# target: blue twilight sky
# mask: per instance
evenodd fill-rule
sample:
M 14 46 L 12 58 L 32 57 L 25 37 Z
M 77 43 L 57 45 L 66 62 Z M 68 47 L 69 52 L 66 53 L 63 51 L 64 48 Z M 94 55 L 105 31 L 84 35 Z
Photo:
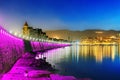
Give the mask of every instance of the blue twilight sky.
M 72 30 L 76 30 L 95 29 L 103 29 L 107 30 L 111 29 L 120 30 L 120 0 L 0 0 L 0 25 L 4 26 L 6 29 L 13 30 L 17 30 L 17 31 L 21 29 L 25 21 L 27 21 L 30 26 L 38 27 L 43 29 L 46 30 L 67 29 Z

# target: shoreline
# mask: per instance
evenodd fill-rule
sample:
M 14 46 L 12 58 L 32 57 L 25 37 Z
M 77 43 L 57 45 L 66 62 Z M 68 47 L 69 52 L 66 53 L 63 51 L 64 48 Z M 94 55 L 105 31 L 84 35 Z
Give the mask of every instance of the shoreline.
M 56 80 L 54 79 L 59 80 L 78 80 L 73 76 L 65 76 L 54 73 L 47 69 L 52 69 L 52 66 L 47 62 L 45 63 L 44 60 L 41 59 L 40 61 L 44 63 L 43 64 L 46 64 L 42 67 L 45 67 L 46 65 L 46 69 L 41 69 L 35 66 L 38 65 L 34 62 L 35 60 L 35 54 L 27 53 L 25 53 L 14 65 L 9 72 L 5 73 L 2 78 L 2 80 Z M 39 64 L 38 66 L 40 66 Z M 34 64 L 36 65 L 33 65 Z

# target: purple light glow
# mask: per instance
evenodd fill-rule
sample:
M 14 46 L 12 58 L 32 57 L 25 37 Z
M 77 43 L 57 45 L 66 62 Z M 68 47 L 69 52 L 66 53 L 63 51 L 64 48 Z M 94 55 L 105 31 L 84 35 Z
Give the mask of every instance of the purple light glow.
M 31 41 L 31 45 L 34 52 L 35 51 L 46 50 L 56 48 L 63 47 L 71 45 L 70 44 L 62 43 L 48 42 L 39 42 L 35 41 L 37 42 L 33 41 L 35 42 Z
M 0 65 L 1 63 L 0 68 L 0 73 L 8 71 L 10 67 L 14 64 L 15 61 L 25 53 L 25 47 L 24 40 L 11 34 L 7 31 L 1 27 L 0 28 Z M 62 47 L 68 46 L 71 44 L 67 43 L 53 42 L 42 42 L 34 41 L 30 41 L 30 46 L 32 47 L 32 51 L 48 50 L 51 49 Z
M 13 65 L 16 60 L 20 57 L 21 57 L 21 56 L 24 52 L 24 44 L 22 39 L 16 37 L 11 35 L 11 34 L 1 27 L 0 28 L 0 64 L 2 64 L 0 67 L 0 73 L 3 72 L 7 71 L 9 68 L 9 67 Z

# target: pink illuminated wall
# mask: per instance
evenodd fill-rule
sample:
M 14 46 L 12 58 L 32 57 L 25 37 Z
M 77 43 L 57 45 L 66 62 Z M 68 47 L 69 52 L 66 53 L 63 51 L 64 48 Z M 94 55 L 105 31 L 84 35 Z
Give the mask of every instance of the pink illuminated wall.
M 25 49 L 27 48 L 27 50 L 29 46 L 26 46 L 25 42 L 23 41 L 26 41 L 22 39 L 15 36 L 11 34 L 7 31 L 1 27 L 0 28 L 0 73 L 2 73 L 8 71 L 10 68 L 18 58 L 22 56 L 26 51 Z M 27 41 L 27 43 L 30 43 L 30 47 L 33 48 L 30 50 L 35 51 L 46 50 L 55 48 L 64 47 L 69 45 L 71 45 L 67 43 L 51 42 L 47 42 L 43 41 L 45 42 L 33 41 Z
M 12 63 L 13 65 L 15 61 L 20 57 L 21 57 L 21 56 L 24 52 L 24 47 L 23 40 L 12 35 L 1 27 L 0 28 L 0 72 L 3 72 L 8 70 L 9 68 L 10 66 L 11 68 Z
M 63 43 L 51 42 L 41 42 L 35 41 L 31 41 L 32 50 L 34 51 L 47 50 L 57 48 L 68 46 L 71 45 L 67 43 Z

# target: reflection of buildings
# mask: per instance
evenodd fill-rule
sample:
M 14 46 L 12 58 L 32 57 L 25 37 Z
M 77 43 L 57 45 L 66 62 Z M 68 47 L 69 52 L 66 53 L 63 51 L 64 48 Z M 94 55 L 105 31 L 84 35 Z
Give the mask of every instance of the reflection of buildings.
M 80 46 L 80 51 L 79 49 L 80 53 L 79 51 L 80 54 L 79 55 L 86 59 L 88 58 L 89 60 L 89 57 L 95 58 L 96 62 L 101 62 L 105 59 L 111 59 L 113 62 L 116 56 L 118 56 L 119 58 L 120 52 L 119 53 L 120 49 L 120 46 L 119 48 L 120 45 L 117 46 L 109 46 L 105 45 L 103 46 Z

